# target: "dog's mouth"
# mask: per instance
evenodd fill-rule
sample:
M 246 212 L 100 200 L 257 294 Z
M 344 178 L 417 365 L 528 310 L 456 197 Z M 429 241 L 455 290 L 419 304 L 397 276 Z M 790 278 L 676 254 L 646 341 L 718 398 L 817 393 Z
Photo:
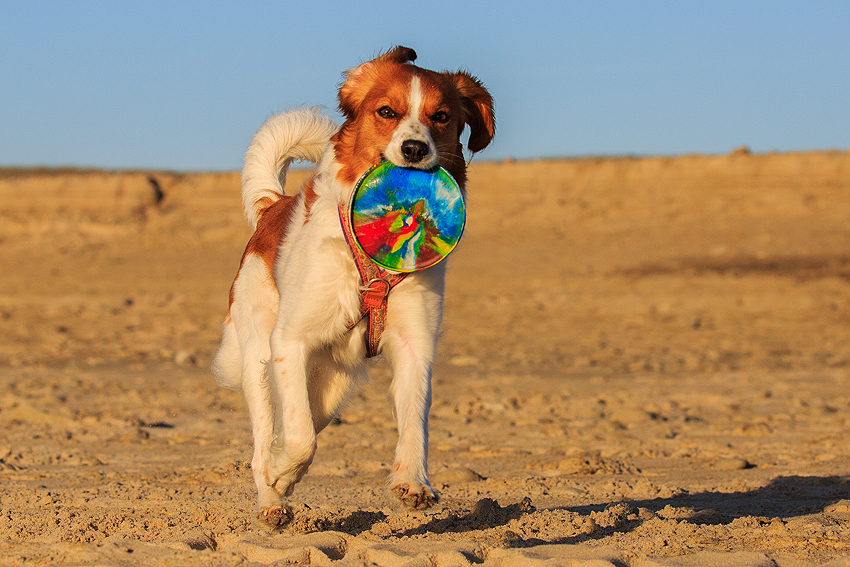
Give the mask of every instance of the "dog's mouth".
M 390 161 L 394 166 L 406 169 L 411 169 L 427 171 L 434 171 L 440 168 L 439 161 L 435 161 L 435 163 L 427 167 L 423 167 L 415 163 L 411 163 L 397 164 L 388 158 L 386 156 L 384 152 L 379 153 L 379 159 L 377 163 L 380 163 L 384 161 Z

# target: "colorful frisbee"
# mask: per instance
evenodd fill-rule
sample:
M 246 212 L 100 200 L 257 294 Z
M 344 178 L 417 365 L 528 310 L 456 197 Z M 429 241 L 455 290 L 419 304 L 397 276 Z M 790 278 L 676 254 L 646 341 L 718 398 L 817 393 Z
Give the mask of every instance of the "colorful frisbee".
M 425 269 L 439 263 L 455 248 L 463 232 L 465 221 L 465 207 L 462 194 L 456 182 L 442 166 L 428 171 L 398 167 L 387 161 L 382 161 L 366 172 L 356 185 L 351 203 L 351 222 L 355 240 L 362 251 L 381 267 L 398 272 L 412 272 Z

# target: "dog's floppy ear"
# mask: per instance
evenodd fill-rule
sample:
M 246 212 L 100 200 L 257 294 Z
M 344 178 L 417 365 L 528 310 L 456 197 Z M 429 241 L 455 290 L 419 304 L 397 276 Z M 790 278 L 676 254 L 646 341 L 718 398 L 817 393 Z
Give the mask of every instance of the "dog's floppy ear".
M 414 49 L 402 46 L 396 46 L 377 58 L 377 60 L 389 61 L 401 64 L 415 61 L 417 57 L 415 50 Z
M 464 71 L 449 74 L 450 78 L 460 94 L 464 113 L 464 122 L 470 126 L 470 134 L 467 146 L 470 151 L 475 152 L 483 150 L 491 141 L 495 132 L 495 123 L 493 101 L 492 97 L 479 80 Z
M 417 54 L 412 48 L 397 46 L 372 60 L 364 63 L 343 73 L 345 79 L 339 90 L 338 97 L 340 110 L 346 118 L 352 117 L 372 84 L 374 70 L 382 63 L 388 63 L 403 64 L 415 61 Z
M 340 112 L 347 118 L 351 118 L 368 90 L 369 76 L 369 70 L 372 62 L 368 62 L 360 65 L 343 73 L 345 79 L 339 89 L 338 95 L 339 107 Z

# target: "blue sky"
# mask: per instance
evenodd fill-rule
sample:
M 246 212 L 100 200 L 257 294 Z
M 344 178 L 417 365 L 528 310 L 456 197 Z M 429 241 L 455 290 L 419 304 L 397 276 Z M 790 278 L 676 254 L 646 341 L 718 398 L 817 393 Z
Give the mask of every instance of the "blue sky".
M 497 137 L 478 159 L 634 154 L 724 153 L 744 143 L 757 152 L 850 147 L 850 1 L 599 1 L 379 2 L 273 1 L 253 2 L 0 0 L 0 165 L 59 165 L 187 170 L 236 170 L 253 131 L 271 114 L 298 105 L 324 105 L 335 115 L 335 95 L 341 72 L 399 43 L 416 49 L 419 64 L 436 70 L 466 68 L 486 84 L 496 99 Z

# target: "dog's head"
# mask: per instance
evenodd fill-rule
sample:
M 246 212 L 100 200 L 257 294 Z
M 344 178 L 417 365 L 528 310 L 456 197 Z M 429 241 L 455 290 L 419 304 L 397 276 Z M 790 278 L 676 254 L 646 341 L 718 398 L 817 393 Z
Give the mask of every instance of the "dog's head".
M 477 79 L 465 72 L 435 72 L 412 65 L 417 55 L 411 48 L 396 47 L 388 52 L 345 73 L 345 80 L 339 91 L 339 107 L 346 120 L 333 139 L 336 158 L 342 167 L 338 175 L 344 182 L 353 183 L 371 166 L 383 157 L 399 167 L 427 169 L 440 165 L 450 172 L 461 186 L 465 186 L 466 168 L 460 138 L 465 127 L 469 125 L 470 133 L 467 148 L 474 153 L 483 149 L 491 142 L 495 128 L 492 97 Z

